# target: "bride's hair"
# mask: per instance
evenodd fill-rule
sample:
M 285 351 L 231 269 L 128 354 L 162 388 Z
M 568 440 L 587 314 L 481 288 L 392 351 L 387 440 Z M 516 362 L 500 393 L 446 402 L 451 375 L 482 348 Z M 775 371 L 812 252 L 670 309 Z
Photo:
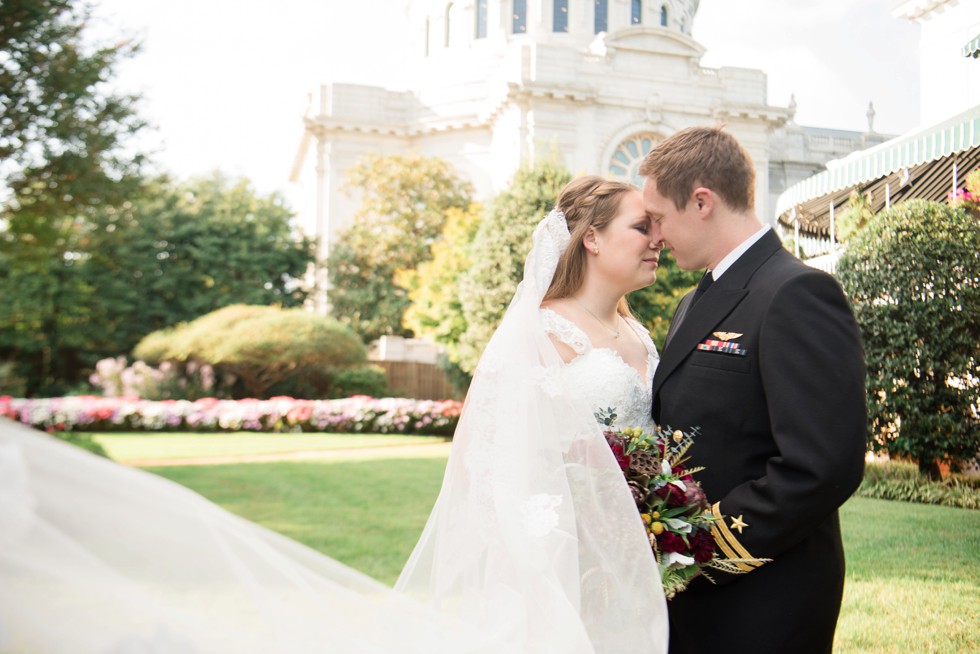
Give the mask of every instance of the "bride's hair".
M 555 209 L 564 213 L 571 237 L 570 242 L 560 257 L 551 283 L 543 301 L 555 300 L 572 296 L 583 285 L 588 253 L 583 243 L 584 237 L 590 226 L 600 232 L 618 215 L 621 199 L 628 193 L 637 189 L 628 183 L 608 180 L 598 176 L 585 176 L 568 183 L 559 193 Z M 627 317 L 634 317 L 624 296 L 616 307 L 620 314 Z

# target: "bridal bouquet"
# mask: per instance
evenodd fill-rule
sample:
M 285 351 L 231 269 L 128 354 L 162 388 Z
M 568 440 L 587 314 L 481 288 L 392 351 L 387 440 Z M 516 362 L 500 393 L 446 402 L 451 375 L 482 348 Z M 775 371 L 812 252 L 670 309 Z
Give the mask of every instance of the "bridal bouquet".
M 685 468 L 686 454 L 698 431 L 687 433 L 677 430 L 661 429 L 655 434 L 645 433 L 637 427 L 615 428 L 616 413 L 611 408 L 597 412 L 596 417 L 605 428 L 604 435 L 625 477 L 646 529 L 653 552 L 659 565 L 663 588 L 668 599 L 682 591 L 695 576 L 702 573 L 710 580 L 705 568 L 712 568 L 734 573 L 740 572 L 735 560 L 717 558 L 711 524 L 722 517 L 711 514 L 706 495 L 692 476 L 704 468 Z

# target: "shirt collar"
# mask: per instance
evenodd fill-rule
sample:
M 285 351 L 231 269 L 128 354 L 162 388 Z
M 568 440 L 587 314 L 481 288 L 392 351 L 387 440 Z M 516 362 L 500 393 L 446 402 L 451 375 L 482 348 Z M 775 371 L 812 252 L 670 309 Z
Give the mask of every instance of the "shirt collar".
M 715 268 L 710 271 L 714 280 L 717 281 L 746 251 L 766 234 L 770 229 L 770 225 L 763 225 L 759 230 L 751 235 L 724 257 Z

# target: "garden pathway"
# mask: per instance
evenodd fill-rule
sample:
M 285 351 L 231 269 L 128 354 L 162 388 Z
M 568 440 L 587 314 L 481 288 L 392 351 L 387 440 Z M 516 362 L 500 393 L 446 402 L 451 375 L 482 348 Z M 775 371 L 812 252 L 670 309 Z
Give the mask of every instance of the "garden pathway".
M 121 461 L 121 463 L 136 467 L 158 467 L 225 464 L 234 463 L 255 463 L 281 461 L 349 461 L 391 458 L 433 458 L 448 457 L 452 441 L 427 444 L 416 444 L 377 446 L 373 447 L 259 454 L 175 459 L 150 459 Z

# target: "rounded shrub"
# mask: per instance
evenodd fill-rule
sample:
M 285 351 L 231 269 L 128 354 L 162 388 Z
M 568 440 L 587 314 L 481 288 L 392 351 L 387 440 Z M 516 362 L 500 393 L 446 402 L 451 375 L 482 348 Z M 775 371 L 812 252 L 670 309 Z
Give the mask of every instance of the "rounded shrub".
M 956 462 L 972 458 L 980 449 L 980 378 L 980 228 L 977 219 L 963 211 L 938 203 L 914 199 L 877 214 L 848 244 L 838 266 L 838 277 L 851 302 L 864 339 L 868 372 L 867 382 L 871 448 L 917 459 L 921 471 L 938 478 L 938 461 Z

